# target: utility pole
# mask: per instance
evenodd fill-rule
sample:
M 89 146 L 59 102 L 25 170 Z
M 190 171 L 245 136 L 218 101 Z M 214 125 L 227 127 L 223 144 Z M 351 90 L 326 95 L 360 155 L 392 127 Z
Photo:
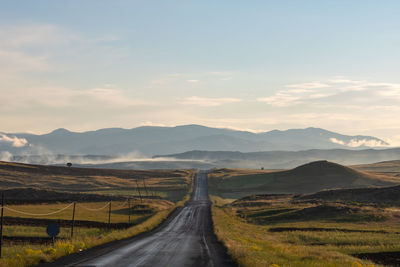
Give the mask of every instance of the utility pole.
M 146 196 L 150 196 L 148 194 L 148 192 L 145 182 L 144 178 L 142 178 L 143 183 L 145 191 L 146 191 Z
M 3 236 L 3 225 L 4 209 L 4 193 L 2 193 L 1 211 L 0 228 L 0 259 L 2 256 L 2 252 Z
M 130 198 L 128 198 L 128 224 L 130 224 L 130 217 L 131 211 Z
M 76 202 L 74 202 L 73 205 L 73 212 L 72 217 L 71 232 L 71 239 L 73 238 L 74 230 L 75 216 L 76 206 Z
M 111 200 L 109 203 L 109 207 L 108 220 L 108 225 L 110 229 L 111 217 Z
M 141 193 L 139 187 L 139 185 L 137 179 L 135 180 L 136 182 L 137 188 L 139 195 L 141 203 L 142 202 L 142 198 Z

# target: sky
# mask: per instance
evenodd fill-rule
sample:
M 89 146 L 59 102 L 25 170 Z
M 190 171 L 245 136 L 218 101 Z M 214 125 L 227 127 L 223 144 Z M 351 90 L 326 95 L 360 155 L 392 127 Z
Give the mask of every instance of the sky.
M 131 128 L 144 125 L 158 125 L 169 126 L 192 124 L 256 131 L 281 130 L 292 128 L 319 127 L 345 134 L 373 135 L 388 141 L 393 145 L 400 145 L 400 30 L 400 1 L 339 0 L 277 1 L 188 1 L 108 1 L 96 0 L 76 1 L 13 1 L 3 0 L 0 9 L 0 132 L 19 132 L 46 133 L 58 128 L 66 128 L 73 131 L 84 131 L 112 127 Z

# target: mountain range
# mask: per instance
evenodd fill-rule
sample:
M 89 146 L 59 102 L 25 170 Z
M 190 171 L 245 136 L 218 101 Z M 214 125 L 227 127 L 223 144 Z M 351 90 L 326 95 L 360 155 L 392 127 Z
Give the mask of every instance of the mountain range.
M 292 129 L 283 131 L 275 130 L 266 132 L 256 133 L 245 131 L 207 127 L 199 125 L 185 125 L 173 127 L 164 127 L 144 126 L 131 129 L 113 128 L 107 128 L 94 131 L 80 132 L 72 132 L 65 129 L 58 129 L 47 134 L 40 135 L 25 133 L 0 133 L 0 153 L 4 156 L 6 152 L 15 155 L 65 154 L 70 155 L 103 155 L 114 156 L 131 154 L 132 157 L 147 157 L 159 154 L 173 154 L 193 150 L 250 152 L 259 151 L 296 151 L 312 149 L 363 149 L 373 147 L 388 147 L 388 143 L 376 137 L 359 135 L 355 136 L 344 135 L 318 128 Z
M 218 168 L 244 168 L 257 169 L 261 168 L 272 169 L 283 169 L 292 168 L 309 162 L 321 160 L 327 160 L 346 165 L 367 164 L 384 161 L 400 160 L 400 148 L 390 148 L 388 149 L 363 149 L 359 150 L 339 149 L 317 149 L 297 151 L 277 151 L 251 152 L 247 153 L 230 151 L 189 151 L 184 153 L 155 156 L 153 158 L 169 158 L 177 160 L 189 160 L 211 164 Z

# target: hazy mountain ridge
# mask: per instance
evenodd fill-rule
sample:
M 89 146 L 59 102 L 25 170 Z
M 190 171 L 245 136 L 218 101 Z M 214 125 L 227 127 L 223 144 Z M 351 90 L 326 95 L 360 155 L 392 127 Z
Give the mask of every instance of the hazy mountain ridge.
M 48 134 L 39 135 L 22 133 L 11 134 L 5 133 L 0 134 L 0 151 L 7 151 L 13 154 L 41 154 L 46 153 L 83 155 L 87 154 L 100 155 L 119 155 L 134 152 L 148 156 L 159 154 L 170 154 L 193 150 L 230 151 L 237 151 L 246 152 L 283 150 L 281 151 L 316 149 L 355 148 L 360 149 L 368 147 L 383 146 L 390 145 L 378 138 L 370 136 L 352 136 L 344 135 L 317 128 L 295 129 L 283 131 L 276 130 L 260 133 L 207 127 L 198 125 L 185 125 L 173 127 L 162 127 L 144 126 L 131 129 L 109 128 L 79 133 L 60 128 Z
M 383 161 L 395 160 L 400 159 L 400 148 L 392 148 L 388 149 L 366 149 L 360 150 L 338 149 L 316 149 L 300 151 L 276 151 L 254 152 L 247 153 L 230 151 L 200 151 L 200 150 L 184 152 L 185 153 L 158 156 L 154 156 L 155 158 L 160 157 L 166 158 L 170 157 L 176 159 L 205 161 L 211 163 L 220 168 L 224 167 L 235 168 L 259 168 L 263 167 L 267 169 L 283 169 L 292 168 L 310 162 L 320 160 L 327 160 L 339 163 L 339 164 L 348 165 L 373 163 Z

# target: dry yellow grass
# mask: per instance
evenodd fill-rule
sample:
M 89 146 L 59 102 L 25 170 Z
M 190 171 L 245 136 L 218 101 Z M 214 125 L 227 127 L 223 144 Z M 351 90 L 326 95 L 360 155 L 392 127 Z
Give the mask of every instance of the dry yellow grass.
M 268 227 L 264 226 L 251 224 L 235 216 L 223 208 L 213 206 L 212 211 L 214 226 L 214 230 L 217 236 L 226 246 L 230 255 L 238 262 L 239 266 L 273 266 L 273 264 L 280 266 L 336 266 L 334 267 L 352 266 L 356 262 L 363 264 L 360 266 L 381 266 L 368 261 L 361 260 L 336 250 L 332 247 L 320 246 L 308 246 L 304 244 L 293 242 L 288 242 L 288 240 L 276 234 L 272 234 L 268 231 Z
M 109 242 L 126 238 L 151 230 L 160 224 L 174 208 L 171 209 L 160 211 L 142 223 L 131 227 L 125 230 L 116 230 L 108 231 L 104 230 L 100 231 L 93 231 L 83 235 L 77 235 L 72 240 L 64 241 L 57 241 L 54 247 L 49 245 L 31 245 L 27 244 L 21 245 L 16 245 L 4 248 L 3 253 L 3 257 L 0 261 L 0 267 L 19 267 L 30 266 L 38 264 L 41 262 L 48 262 L 69 254 L 78 252 L 85 249 Z
M 138 195 L 137 188 L 138 186 L 142 195 L 160 195 L 172 201 L 178 201 L 185 195 L 194 172 L 191 170 L 115 170 L 66 167 L 46 166 L 4 162 L 0 162 L 0 189 L 17 188 L 31 188 L 86 193 L 100 192 L 104 194 L 122 195 L 127 194 L 131 195 L 133 194 Z

